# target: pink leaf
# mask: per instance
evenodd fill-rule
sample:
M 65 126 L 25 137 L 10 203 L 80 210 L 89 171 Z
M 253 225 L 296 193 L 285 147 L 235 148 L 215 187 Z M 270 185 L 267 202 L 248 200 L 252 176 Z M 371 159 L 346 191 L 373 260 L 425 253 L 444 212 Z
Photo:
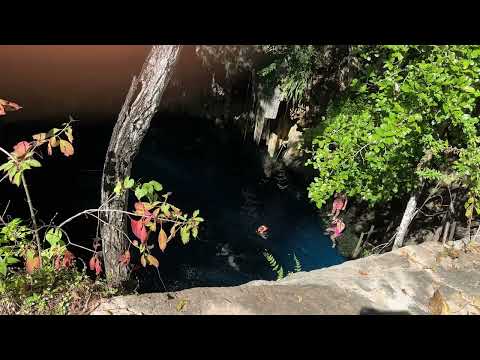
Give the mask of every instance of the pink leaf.
M 143 243 L 145 243 L 147 239 L 148 236 L 146 228 L 142 221 L 140 220 L 137 221 L 132 219 L 131 221 L 131 225 L 132 231 L 137 238 Z
M 29 142 L 25 141 L 22 141 L 18 143 L 13 147 L 15 155 L 19 158 L 23 157 L 27 153 L 31 146 Z

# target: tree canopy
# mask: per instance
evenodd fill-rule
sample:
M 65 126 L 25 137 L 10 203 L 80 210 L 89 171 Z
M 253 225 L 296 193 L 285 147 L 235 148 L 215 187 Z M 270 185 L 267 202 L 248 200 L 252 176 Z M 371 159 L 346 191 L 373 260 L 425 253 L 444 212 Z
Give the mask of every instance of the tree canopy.
M 356 46 L 352 51 L 359 63 L 359 70 L 346 93 L 331 104 L 320 126 L 312 131 L 313 139 L 307 164 L 315 169 L 315 177 L 309 188 L 309 196 L 320 208 L 335 192 L 342 192 L 372 204 L 391 200 L 416 191 L 424 182 L 433 182 L 447 185 L 455 182 L 471 191 L 466 210 L 472 211 L 477 206 L 480 195 L 480 176 L 477 170 L 480 159 L 477 104 L 480 93 L 480 46 L 408 46 Z

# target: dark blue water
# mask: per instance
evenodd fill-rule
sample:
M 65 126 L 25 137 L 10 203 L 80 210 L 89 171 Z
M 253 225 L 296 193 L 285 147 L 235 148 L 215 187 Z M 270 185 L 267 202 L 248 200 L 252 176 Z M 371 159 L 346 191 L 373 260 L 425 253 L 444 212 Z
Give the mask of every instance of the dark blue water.
M 318 214 L 306 197 L 306 184 L 287 173 L 282 177 L 266 178 L 258 148 L 233 131 L 217 128 L 206 119 L 170 118 L 162 115 L 157 117 L 143 143 L 133 169 L 133 178 L 155 179 L 163 184 L 165 191 L 172 191 L 171 202 L 190 214 L 197 208 L 206 220 L 199 233 L 199 238 L 184 246 L 179 239 L 169 243 L 165 253 L 156 253 L 162 278 L 169 291 L 198 286 L 231 286 L 259 279 L 273 280 L 275 276 L 262 253 L 267 249 L 288 272 L 294 269 L 293 254 L 299 259 L 304 270 L 312 270 L 341 263 L 344 259 L 332 248 L 330 239 L 324 235 Z M 75 155 L 68 159 L 59 155 L 43 158 L 43 167 L 27 174 L 40 223 L 49 223 L 53 217 L 56 224 L 84 209 L 97 207 L 100 196 L 101 171 L 113 124 L 107 127 L 100 122 L 90 125 L 81 123 L 75 127 Z M 58 124 L 41 122 L 30 126 L 0 123 L 0 140 L 7 148 L 31 134 L 43 131 Z M 22 191 L 11 185 L 4 183 L 0 187 L 0 205 L 2 209 L 11 200 L 9 215 L 29 218 Z M 91 248 L 96 232 L 95 220 L 80 218 L 65 227 L 73 241 Z M 155 269 L 148 267 L 137 272 L 141 291 L 164 291 Z M 270 236 L 265 240 L 256 235 L 255 231 L 262 223 L 270 227 Z M 76 255 L 88 261 L 89 253 L 73 248 Z
M 220 286 L 237 285 L 251 280 L 276 278 L 263 256 L 263 250 L 269 251 L 288 272 L 294 269 L 293 253 L 299 259 L 303 270 L 307 271 L 341 263 L 345 259 L 332 249 L 330 239 L 324 234 L 318 214 L 306 198 L 306 184 L 296 185 L 291 174 L 284 172 L 268 179 L 264 174 L 259 150 L 240 135 L 217 128 L 206 120 L 190 119 L 173 120 L 168 118 L 158 120 L 145 139 L 133 170 L 133 177 L 146 180 L 155 179 L 163 184 L 165 191 L 172 191 L 171 202 L 190 214 L 196 209 L 200 209 L 201 216 L 206 220 L 199 234 L 199 240 L 193 240 L 185 247 L 178 239 L 173 246 L 169 246 L 164 254 L 156 254 L 160 260 L 163 279 L 169 290 L 198 286 Z M 254 232 L 262 223 L 271 228 L 268 239 L 261 238 Z M 155 275 L 150 274 L 150 287 L 159 287 L 159 283 L 154 281 Z

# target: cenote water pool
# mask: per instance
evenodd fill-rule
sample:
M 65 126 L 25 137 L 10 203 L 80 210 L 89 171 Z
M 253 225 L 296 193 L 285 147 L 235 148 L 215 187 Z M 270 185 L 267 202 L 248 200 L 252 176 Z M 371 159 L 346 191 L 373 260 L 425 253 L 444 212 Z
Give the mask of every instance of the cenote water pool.
M 147 180 L 156 179 L 164 185 L 164 190 L 173 193 L 169 200 L 188 214 L 198 208 L 205 222 L 200 231 L 198 240 L 193 240 L 185 247 L 178 239 L 173 246 L 169 245 L 164 254 L 156 253 L 159 258 L 162 278 L 169 291 L 195 286 L 226 286 L 235 285 L 258 279 L 274 279 L 275 275 L 267 264 L 263 251 L 267 249 L 288 272 L 294 269 L 293 253 L 299 259 L 304 271 L 340 264 L 344 259 L 331 245 L 330 239 L 324 234 L 318 214 L 307 199 L 305 185 L 295 185 L 292 176 L 286 173 L 269 178 L 264 175 L 259 149 L 239 135 L 218 128 L 205 119 L 161 119 L 154 125 L 145 139 L 133 170 L 133 177 Z M 145 290 L 164 290 L 153 270 L 146 276 L 142 276 Z M 256 228 L 264 223 L 271 229 L 267 240 L 255 234 Z
M 199 232 L 199 238 L 184 246 L 179 239 L 169 243 L 165 253 L 153 253 L 159 260 L 161 277 L 169 291 L 201 286 L 232 286 L 259 279 L 272 280 L 276 277 L 262 254 L 266 248 L 288 272 L 294 269 L 293 253 L 299 259 L 304 270 L 312 270 L 341 263 L 345 259 L 332 249 L 330 239 L 325 235 L 317 212 L 306 196 L 306 185 L 288 173 L 270 178 L 264 175 L 261 155 L 258 148 L 241 134 L 216 127 L 210 120 L 202 119 L 174 118 L 160 114 L 154 120 L 132 169 L 132 177 L 147 180 L 154 179 L 162 183 L 165 190 L 173 193 L 169 200 L 190 215 L 197 208 L 205 221 Z M 81 210 L 98 207 L 101 172 L 105 153 L 113 126 L 107 126 L 92 120 L 88 126 L 81 122 L 75 128 L 75 155 L 68 159 L 60 155 L 43 158 L 44 167 L 28 174 L 31 192 L 41 221 L 48 224 L 53 217 L 56 224 Z M 91 248 L 96 229 L 95 220 L 80 218 L 75 222 L 68 224 L 66 229 L 73 241 Z M 51 127 L 50 123 L 39 122 L 29 126 L 2 126 L 0 135 L 8 148 L 28 134 L 40 132 Z M 9 184 L 2 186 L 0 197 L 2 207 L 8 198 L 15 206 L 10 206 L 9 212 L 12 216 L 29 217 L 22 193 Z M 154 268 L 148 267 L 135 272 L 140 284 L 139 292 L 165 291 Z M 255 230 L 263 223 L 270 228 L 269 238 L 265 240 L 256 235 Z M 72 247 L 75 255 L 88 259 L 89 253 Z

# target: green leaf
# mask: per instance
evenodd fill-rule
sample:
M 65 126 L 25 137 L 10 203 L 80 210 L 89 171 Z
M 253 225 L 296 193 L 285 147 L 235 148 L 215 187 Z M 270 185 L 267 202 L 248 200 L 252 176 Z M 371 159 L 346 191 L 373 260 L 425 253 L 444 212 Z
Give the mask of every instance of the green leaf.
M 134 180 L 128 177 L 127 176 L 124 180 L 123 186 L 125 189 L 129 189 L 133 187 L 134 185 Z
M 1 275 L 6 276 L 7 272 L 7 265 L 5 261 L 4 260 L 0 260 L 0 274 L 3 274 Z
M 197 238 L 198 234 L 198 229 L 197 227 L 193 227 L 192 230 L 192 236 L 195 238 Z
M 15 166 L 15 163 L 11 160 L 7 162 L 0 166 L 0 170 L 3 171 L 7 172 L 8 171 L 13 167 Z
M 61 242 L 62 234 L 62 233 L 60 229 L 53 229 L 53 228 L 48 230 L 45 236 L 46 241 L 49 242 L 49 243 L 52 247 L 58 245 L 63 245 L 63 242 Z
M 13 264 L 18 263 L 21 261 L 16 258 L 12 257 L 7 257 L 6 259 L 6 263 L 9 265 Z
M 51 133 L 53 135 L 57 134 L 60 130 L 61 129 L 56 128 L 52 128 L 54 129 L 50 130 L 49 134 Z
M 196 218 L 199 214 L 199 210 L 195 210 L 192 215 L 193 218 Z
M 181 239 L 184 245 L 188 243 L 190 239 L 190 228 L 187 226 L 185 226 L 180 229 L 180 231 Z
M 42 166 L 40 162 L 34 159 L 30 159 L 26 161 L 25 162 L 25 163 L 32 167 L 40 167 Z
M 117 181 L 117 183 L 113 191 L 115 194 L 119 195 L 121 193 L 122 189 L 122 183 L 121 181 Z
M 68 139 L 70 143 L 72 143 L 74 139 L 73 136 L 73 131 L 71 127 L 68 127 L 66 130 L 66 134 Z M 72 117 L 71 119 L 70 117 L 70 121 L 73 121 Z
M 148 183 L 151 184 L 155 190 L 156 191 L 162 191 L 163 189 L 163 188 L 162 184 L 161 184 L 156 181 L 153 181 L 153 180 Z
M 18 170 L 16 166 L 14 166 L 8 170 L 8 176 L 10 181 L 12 182 L 13 178 L 17 172 Z
M 166 204 L 162 204 L 160 208 L 163 214 L 167 216 L 168 217 L 170 216 L 170 212 L 169 209 L 170 205 L 165 203 Z
M 16 173 L 13 179 L 13 184 L 17 185 L 15 186 L 20 186 L 21 180 L 22 171 L 20 171 Z
M 136 198 L 140 201 L 143 197 L 147 195 L 147 190 L 146 190 L 142 187 L 137 187 L 135 190 L 135 194 Z

